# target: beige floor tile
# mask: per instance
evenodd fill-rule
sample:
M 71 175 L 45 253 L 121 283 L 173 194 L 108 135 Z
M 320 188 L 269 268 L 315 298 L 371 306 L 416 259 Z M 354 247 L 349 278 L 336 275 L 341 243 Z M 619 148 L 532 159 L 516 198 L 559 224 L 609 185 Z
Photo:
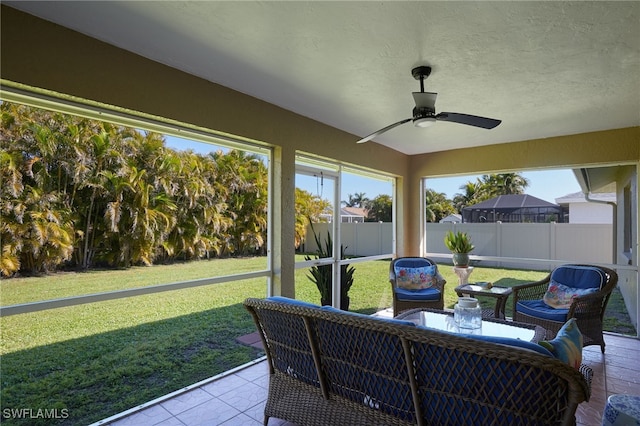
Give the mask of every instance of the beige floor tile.
M 134 414 L 112 424 L 119 426 L 168 426 L 259 425 L 263 423 L 269 376 L 266 362 L 261 362 L 188 392 Z M 640 394 L 640 340 L 606 334 L 605 339 L 607 345 L 606 354 L 602 354 L 598 346 L 590 346 L 583 350 L 583 362 L 591 367 L 594 372 L 590 402 L 580 404 L 576 414 L 577 426 L 600 426 L 603 411 L 608 397 L 616 393 Z M 271 418 L 268 426 L 297 426 L 280 419 Z

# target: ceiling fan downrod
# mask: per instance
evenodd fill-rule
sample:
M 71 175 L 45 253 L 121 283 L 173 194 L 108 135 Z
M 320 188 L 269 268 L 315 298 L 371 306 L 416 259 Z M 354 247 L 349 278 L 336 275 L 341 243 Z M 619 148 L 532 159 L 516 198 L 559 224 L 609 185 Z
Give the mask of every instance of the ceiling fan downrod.
M 429 66 L 420 66 L 412 69 L 412 74 L 415 79 L 420 81 L 420 88 L 421 92 L 424 92 L 424 79 L 426 79 L 431 74 L 432 68 Z
M 425 94 L 424 85 L 424 81 L 430 74 L 432 69 L 428 66 L 420 66 L 412 69 L 412 74 L 415 79 L 420 81 L 420 93 L 414 93 L 414 97 L 416 101 L 416 105 L 413 109 L 412 114 L 412 118 L 413 124 L 417 127 L 429 127 L 436 121 L 435 114 L 435 94 L 431 94 L 431 96 Z

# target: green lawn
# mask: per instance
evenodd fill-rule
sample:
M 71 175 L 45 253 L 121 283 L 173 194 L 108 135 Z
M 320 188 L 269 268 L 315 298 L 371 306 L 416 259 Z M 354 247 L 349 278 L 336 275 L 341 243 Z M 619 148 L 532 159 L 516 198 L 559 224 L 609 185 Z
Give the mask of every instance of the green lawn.
M 126 289 L 226 275 L 236 274 L 267 269 L 266 257 L 252 257 L 250 258 L 205 260 L 169 265 L 159 265 L 151 267 L 134 267 L 130 269 L 112 270 L 93 270 L 78 273 L 70 272 L 64 272 L 41 278 L 15 278 L 0 281 L 0 305 L 2 306 L 95 293 Z
M 1 420 L 7 424 L 48 424 L 73 425 L 93 422 L 217 374 L 261 356 L 258 350 L 236 343 L 235 338 L 254 331 L 253 322 L 241 304 L 246 297 L 265 297 L 265 279 L 252 279 L 89 304 L 0 318 L 0 346 L 1 408 L 68 409 L 69 418 L 54 423 L 50 420 L 35 421 Z M 126 270 L 57 274 L 45 277 L 3 280 L 0 284 L 3 305 L 156 284 L 263 269 L 266 262 L 264 258 L 215 260 Z M 355 282 L 350 293 L 352 311 L 370 313 L 391 306 L 391 294 L 388 279 L 388 261 L 373 261 L 356 264 Z M 491 281 L 499 285 L 510 285 L 542 278 L 545 272 L 484 268 L 476 267 L 471 281 Z M 317 288 L 306 277 L 308 270 L 296 270 L 296 298 L 319 303 Z M 450 266 L 443 265 L 439 268 L 447 280 L 445 306 L 452 307 L 457 298 L 453 290 L 458 280 Z M 620 301 L 613 299 L 611 305 L 620 308 Z M 616 322 L 625 322 L 622 315 Z

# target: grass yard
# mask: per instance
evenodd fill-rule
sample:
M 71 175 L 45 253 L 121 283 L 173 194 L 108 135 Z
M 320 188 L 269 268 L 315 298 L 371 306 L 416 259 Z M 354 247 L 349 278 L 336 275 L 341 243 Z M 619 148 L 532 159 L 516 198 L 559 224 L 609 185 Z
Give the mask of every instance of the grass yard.
M 92 270 L 85 272 L 62 272 L 50 276 L 38 278 L 29 277 L 23 278 L 14 278 L 0 282 L 0 305 L 3 306 L 52 299 L 163 284 L 224 275 L 230 275 L 266 269 L 267 265 L 266 257 L 252 257 L 250 258 L 205 260 L 169 265 L 158 265 L 151 267 L 134 267 L 130 269 L 110 270 Z
M 241 304 L 246 297 L 265 297 L 265 279 L 252 279 L 89 304 L 0 318 L 0 354 L 1 414 L 4 409 L 67 409 L 69 417 L 55 421 L 48 419 L 21 420 L 1 418 L 4 424 L 78 425 L 94 422 L 245 363 L 262 355 L 258 350 L 236 343 L 235 338 L 254 331 L 254 324 Z M 215 260 L 117 271 L 98 271 L 86 273 L 62 273 L 45 277 L 3 280 L 0 284 L 3 305 L 158 284 L 263 269 L 266 263 L 264 258 Z M 350 292 L 351 310 L 369 314 L 392 305 L 388 277 L 388 260 L 356 263 L 355 282 Z M 484 268 L 476 267 L 471 281 L 491 281 L 498 285 L 513 285 L 542 278 L 545 272 Z M 319 304 L 319 295 L 315 285 L 306 278 L 308 270 L 296 270 L 296 294 L 299 299 Z M 452 308 L 457 298 L 453 290 L 458 280 L 450 266 L 442 265 L 440 269 L 447 280 L 445 306 Z M 612 329 L 630 324 L 618 292 L 609 304 L 616 309 Z M 507 302 L 508 316 L 512 308 Z M 493 306 L 493 298 L 487 304 Z

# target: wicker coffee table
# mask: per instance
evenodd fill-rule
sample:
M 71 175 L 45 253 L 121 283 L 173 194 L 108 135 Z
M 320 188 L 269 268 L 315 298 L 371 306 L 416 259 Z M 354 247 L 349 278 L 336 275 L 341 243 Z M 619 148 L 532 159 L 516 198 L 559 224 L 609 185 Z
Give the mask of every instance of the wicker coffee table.
M 418 326 L 428 327 L 453 333 L 472 334 L 487 336 L 513 338 L 529 341 L 536 343 L 545 338 L 546 330 L 540 326 L 492 318 L 482 318 L 482 327 L 479 329 L 461 329 L 455 323 L 453 317 L 453 312 L 432 309 L 419 308 L 401 312 L 400 314 L 394 318 L 412 322 Z

